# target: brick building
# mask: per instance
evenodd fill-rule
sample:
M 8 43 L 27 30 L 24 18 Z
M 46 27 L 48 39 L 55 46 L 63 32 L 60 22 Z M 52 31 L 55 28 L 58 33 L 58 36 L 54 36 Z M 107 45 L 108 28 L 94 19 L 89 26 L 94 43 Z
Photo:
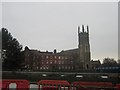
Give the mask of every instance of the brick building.
M 68 70 L 72 70 L 74 69 L 73 58 L 72 56 L 60 54 L 56 53 L 56 50 L 53 51 L 55 52 L 51 52 L 45 51 L 47 52 L 41 52 L 37 50 L 32 50 L 31 48 L 31 50 L 27 47 L 26 46 L 24 53 L 25 51 L 25 66 L 28 70 L 37 71 L 41 70 L 41 71 L 45 70 L 46 71 L 63 70 L 61 71 Z
M 43 52 L 36 50 L 29 49 L 28 47 L 25 47 L 24 53 L 25 59 L 25 68 L 29 69 L 27 70 L 32 70 L 34 71 L 39 70 L 37 71 L 42 70 L 46 70 L 50 71 L 59 70 L 67 70 L 71 71 L 69 70 L 85 69 L 89 69 L 91 67 L 90 63 L 91 57 L 90 51 L 89 36 L 89 28 L 87 25 L 87 31 L 85 31 L 83 24 L 82 26 L 82 30 L 81 32 L 79 25 L 78 28 L 78 48 L 64 51 L 62 51 L 58 53 L 57 53 L 55 49 L 54 52 L 47 52 L 49 51 Z

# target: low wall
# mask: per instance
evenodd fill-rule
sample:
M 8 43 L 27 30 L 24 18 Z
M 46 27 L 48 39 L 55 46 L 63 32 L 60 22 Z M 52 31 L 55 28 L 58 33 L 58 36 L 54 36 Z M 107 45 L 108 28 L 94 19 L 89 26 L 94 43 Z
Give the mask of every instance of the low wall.
M 98 82 L 102 82 L 100 81 L 105 82 L 120 83 L 120 73 L 73 73 L 57 72 L 26 72 L 10 71 L 3 71 L 2 74 L 2 79 L 25 79 L 27 80 L 36 82 L 40 80 L 46 80 L 44 79 L 53 80 L 66 80 L 70 82 L 77 81 L 83 81 Z

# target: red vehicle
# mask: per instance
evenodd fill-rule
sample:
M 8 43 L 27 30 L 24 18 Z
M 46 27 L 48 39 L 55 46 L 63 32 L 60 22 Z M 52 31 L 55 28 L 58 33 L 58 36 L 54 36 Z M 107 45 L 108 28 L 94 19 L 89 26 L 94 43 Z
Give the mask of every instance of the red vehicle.
M 42 80 L 38 82 L 39 87 L 38 90 L 69 90 L 70 85 L 68 81 L 62 80 Z
M 71 85 L 71 86 L 73 89 L 71 90 L 115 90 L 115 89 L 112 83 L 106 82 L 73 82 Z
M 71 85 L 68 81 L 62 80 L 40 80 L 40 81 L 36 83 L 36 82 L 33 84 L 35 89 L 36 90 L 36 89 L 39 90 L 120 90 L 120 84 L 117 84 L 115 85 L 109 82 L 80 82 L 82 81 L 78 82 L 72 82 Z M 11 90 L 11 86 L 14 90 L 35 90 L 33 89 L 30 87 L 32 85 L 28 82 L 30 81 L 24 80 L 4 80 L 0 81 L 0 90 Z
M 116 84 L 116 90 L 120 90 L 120 84 Z
M 29 81 L 25 80 L 2 80 L 2 90 L 10 90 L 12 84 L 12 88 L 14 88 L 14 90 L 29 90 Z

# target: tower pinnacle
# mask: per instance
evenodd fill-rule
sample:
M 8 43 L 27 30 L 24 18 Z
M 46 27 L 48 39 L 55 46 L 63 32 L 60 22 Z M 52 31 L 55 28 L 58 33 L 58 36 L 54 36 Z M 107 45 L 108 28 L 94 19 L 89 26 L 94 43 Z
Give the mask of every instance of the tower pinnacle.
M 78 26 L 78 35 L 80 32 L 80 26 Z
M 82 32 L 84 32 L 84 25 L 82 25 Z
M 89 35 L 89 28 L 87 24 L 87 32 Z

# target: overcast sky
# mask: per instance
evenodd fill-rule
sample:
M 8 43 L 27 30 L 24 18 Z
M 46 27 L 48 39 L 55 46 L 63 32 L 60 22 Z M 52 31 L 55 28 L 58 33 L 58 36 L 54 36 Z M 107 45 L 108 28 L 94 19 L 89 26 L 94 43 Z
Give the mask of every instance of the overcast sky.
M 2 3 L 2 26 L 8 29 L 11 34 L 23 45 L 23 47 L 27 46 L 32 49 L 37 49 L 41 51 L 54 51 L 52 50 L 56 49 L 59 51 L 64 50 L 73 49 L 78 47 L 78 35 L 77 30 L 78 24 L 80 27 L 83 23 L 85 25 L 89 25 L 90 31 L 90 39 L 91 55 L 91 59 L 98 59 L 102 60 L 103 58 L 108 57 L 118 59 L 118 3 L 116 2 L 65 2 L 35 2 L 37 3 L 31 2 L 15 2 L 6 2 Z

